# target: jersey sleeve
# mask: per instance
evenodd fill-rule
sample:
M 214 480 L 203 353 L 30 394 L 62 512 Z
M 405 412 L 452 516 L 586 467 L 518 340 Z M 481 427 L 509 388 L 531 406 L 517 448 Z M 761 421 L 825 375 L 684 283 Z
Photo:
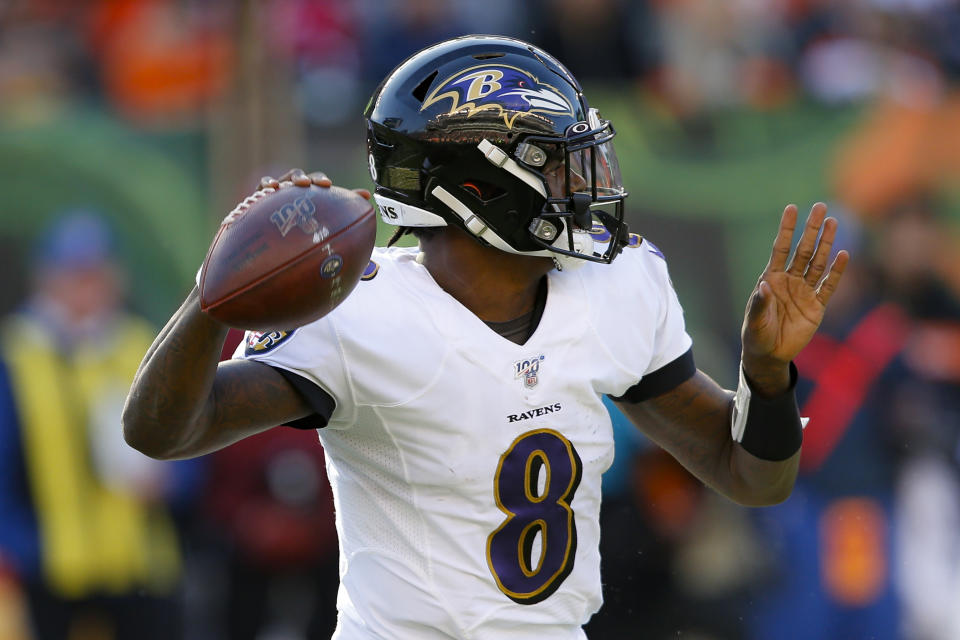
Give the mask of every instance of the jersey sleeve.
M 613 400 L 636 403 L 661 395 L 675 388 L 693 376 L 696 371 L 692 348 L 692 339 L 686 331 L 683 310 L 670 278 L 665 257 L 655 245 L 644 239 L 639 247 L 630 250 L 642 252 L 640 258 L 650 278 L 646 281 L 654 285 L 659 303 L 657 307 L 658 311 L 653 332 L 653 345 L 650 360 L 639 381 Z
M 691 349 L 692 340 L 686 330 L 683 310 L 668 273 L 667 263 L 662 254 L 652 243 L 645 242 L 649 247 L 646 252 L 652 256 L 648 260 L 654 263 L 653 269 L 663 302 L 656 334 L 654 355 L 649 367 L 643 375 L 648 375 L 665 367 Z
M 289 423 L 292 428 L 310 429 L 341 425 L 350 421 L 349 409 L 353 404 L 350 400 L 351 390 L 344 370 L 342 354 L 332 325 L 323 318 L 315 323 L 290 331 L 247 332 L 234 354 L 234 359 L 245 359 L 263 363 L 276 369 L 304 398 L 315 412 L 311 415 Z

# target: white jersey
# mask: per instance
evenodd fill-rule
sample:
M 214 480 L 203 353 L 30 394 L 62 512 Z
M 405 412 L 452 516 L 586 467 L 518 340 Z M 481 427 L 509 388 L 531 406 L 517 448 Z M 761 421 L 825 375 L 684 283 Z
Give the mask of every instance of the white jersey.
M 643 377 L 684 355 L 692 345 L 661 254 L 646 242 L 627 249 L 610 266 L 590 263 L 575 271 L 549 273 L 546 306 L 534 334 L 521 346 L 501 337 L 437 285 L 411 249 L 377 249 L 372 257 L 378 268 L 374 277 L 360 282 L 349 298 L 327 317 L 290 333 L 248 335 L 246 356 L 302 376 L 324 390 L 337 402 L 326 427 L 319 429 L 335 499 L 340 548 L 339 639 L 418 639 L 583 638 L 582 626 L 601 605 L 599 542 L 601 475 L 614 459 L 612 428 L 601 395 L 619 396 Z

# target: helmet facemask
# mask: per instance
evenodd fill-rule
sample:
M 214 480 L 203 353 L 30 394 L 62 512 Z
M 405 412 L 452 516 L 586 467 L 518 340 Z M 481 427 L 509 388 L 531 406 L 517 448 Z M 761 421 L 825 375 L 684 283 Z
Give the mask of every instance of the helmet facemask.
M 588 121 L 571 124 L 563 138 L 543 136 L 527 136 L 516 148 L 513 154 L 523 168 L 536 174 L 545 186 L 546 196 L 542 210 L 531 222 L 529 230 L 534 241 L 543 248 L 559 254 L 589 261 L 610 263 L 628 241 L 627 226 L 624 221 L 624 200 L 627 194 L 623 188 L 619 165 L 612 142 L 615 132 L 610 122 L 601 119 L 595 108 L 588 111 Z M 606 242 L 587 241 L 583 234 L 604 238 Z

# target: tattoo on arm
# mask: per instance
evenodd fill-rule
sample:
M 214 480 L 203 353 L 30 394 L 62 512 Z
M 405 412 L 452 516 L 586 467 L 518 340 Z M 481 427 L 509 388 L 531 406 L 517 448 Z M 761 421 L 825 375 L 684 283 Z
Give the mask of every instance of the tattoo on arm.
M 306 400 L 290 384 L 284 377 L 270 366 L 254 361 L 233 360 L 220 363 L 211 393 L 211 401 L 206 405 L 210 416 L 205 422 L 215 425 L 205 443 L 213 448 L 220 448 L 255 433 L 308 416 L 313 412 Z
M 147 455 L 162 458 L 189 457 L 213 451 L 254 433 L 311 413 L 305 401 L 273 368 L 255 362 L 237 361 L 217 365 L 227 329 L 200 312 L 197 293 L 196 288 L 160 333 L 147 353 L 134 379 L 123 414 L 124 434 L 127 442 Z

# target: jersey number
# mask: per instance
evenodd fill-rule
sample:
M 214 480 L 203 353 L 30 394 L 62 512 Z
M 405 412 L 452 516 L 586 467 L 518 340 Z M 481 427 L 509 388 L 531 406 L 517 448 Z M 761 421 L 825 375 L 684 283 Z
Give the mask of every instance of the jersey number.
M 547 429 L 538 429 L 520 435 L 500 458 L 494 481 L 494 494 L 497 506 L 508 516 L 487 538 L 487 564 L 500 590 L 516 603 L 529 605 L 542 601 L 554 593 L 573 569 L 577 541 L 573 509 L 569 506 L 581 480 L 582 463 L 572 444 L 558 432 Z M 533 552 L 539 540 L 539 552 Z

